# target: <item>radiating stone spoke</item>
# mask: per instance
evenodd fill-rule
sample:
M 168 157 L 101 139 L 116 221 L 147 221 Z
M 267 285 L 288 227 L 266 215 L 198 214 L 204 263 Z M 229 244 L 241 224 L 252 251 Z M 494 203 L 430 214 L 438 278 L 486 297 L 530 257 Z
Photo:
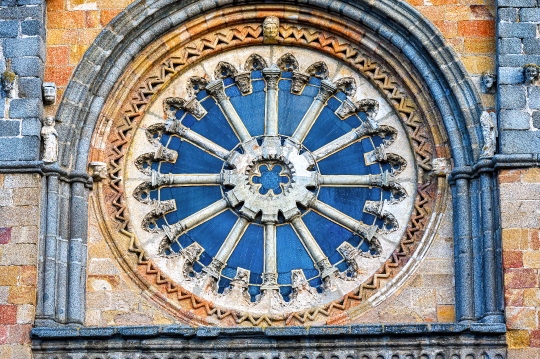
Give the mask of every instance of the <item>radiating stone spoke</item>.
M 384 172 L 376 175 L 319 175 L 318 177 L 319 185 L 323 187 L 376 187 L 388 190 L 391 192 L 394 199 L 400 201 L 406 194 L 405 189 L 395 179 L 394 175 L 387 171 Z
M 249 225 L 249 221 L 243 217 L 239 217 L 227 237 L 210 264 L 202 270 L 213 278 L 218 279 L 220 275 L 221 271 L 225 266 L 230 256 L 236 247 L 241 238 Z
M 266 102 L 265 125 L 265 136 L 278 136 L 278 81 L 281 74 L 281 70 L 275 65 L 271 66 L 273 67 L 263 69 L 262 73 L 266 81 L 267 88 L 266 95 Z
M 381 175 L 319 175 L 319 185 L 327 187 L 357 187 L 376 186 L 377 182 L 376 177 Z
M 336 153 L 344 149 L 360 139 L 365 136 L 375 134 L 379 131 L 379 127 L 377 123 L 373 121 L 367 121 L 363 123 L 363 124 L 347 133 L 323 146 L 312 153 L 316 161 L 319 161 Z
M 314 262 L 316 267 L 320 270 L 322 279 L 338 272 L 336 268 L 332 266 L 322 250 L 303 221 L 300 216 L 298 216 L 292 219 L 291 224 L 306 249 L 309 253 Z
M 228 158 L 230 151 L 229 151 L 205 137 L 186 127 L 179 122 L 181 121 L 172 121 L 167 124 L 167 131 L 175 134 L 194 145 L 200 148 L 204 151 L 209 153 L 214 156 L 222 160 L 226 160 Z
M 272 223 L 266 223 L 264 229 L 264 257 L 265 257 L 262 289 L 278 288 L 277 283 L 277 262 L 276 239 L 276 224 Z
M 338 88 L 328 80 L 323 80 L 318 94 L 314 100 L 295 131 L 292 137 L 293 140 L 298 143 L 302 143 L 305 138 L 309 132 L 326 103 L 329 98 Z
M 156 188 L 164 186 L 172 187 L 181 186 L 216 186 L 221 184 L 221 174 L 161 174 L 155 171 L 152 171 L 152 187 Z
M 217 80 L 211 82 L 207 84 L 206 89 L 217 101 L 227 119 L 240 141 L 244 142 L 252 138 L 247 129 L 231 103 L 228 97 L 225 92 L 224 86 L 222 80 Z
M 211 219 L 222 212 L 227 209 L 228 205 L 226 199 L 222 199 L 217 201 L 201 210 L 169 226 L 165 225 L 164 224 L 163 228 L 169 240 L 169 243 L 179 236 L 183 234 L 205 222 Z
M 358 221 L 329 205 L 319 200 L 312 201 L 311 208 L 313 209 L 325 217 L 334 222 L 347 229 L 353 233 L 362 237 L 369 241 L 373 238 L 377 228 L 376 226 L 369 226 L 365 224 L 361 221 Z

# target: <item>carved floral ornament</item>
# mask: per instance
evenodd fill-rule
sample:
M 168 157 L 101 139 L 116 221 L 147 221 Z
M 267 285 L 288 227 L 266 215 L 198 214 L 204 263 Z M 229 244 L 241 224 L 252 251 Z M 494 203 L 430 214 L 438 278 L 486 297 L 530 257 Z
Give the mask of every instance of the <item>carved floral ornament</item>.
M 179 47 L 155 63 L 153 72 L 135 86 L 129 96 L 119 93 L 117 100 L 124 104 L 122 117 L 111 104 L 102 115 L 101 128 L 113 128 L 108 134 L 109 145 L 94 149 L 91 159 L 109 162 L 111 180 L 97 184 L 97 202 L 107 226 L 107 237 L 120 253 L 118 259 L 128 265 L 142 287 L 156 288 L 154 299 L 180 318 L 192 323 L 271 325 L 347 321 L 359 305 L 396 290 L 384 285 L 386 279 L 408 275 L 402 270 L 408 257 L 431 240 L 425 228 L 443 196 L 445 184 L 431 172 L 431 160 L 447 153 L 437 153 L 430 133 L 422 125 L 422 112 L 396 78 L 372 60 L 363 68 L 317 49 L 277 47 L 266 41 L 274 32 L 263 33 L 260 25 L 242 25 L 209 33 Z M 214 38 L 222 38 L 219 56 L 203 51 L 183 65 L 173 65 L 176 60 Z M 277 42 L 294 41 L 295 36 L 287 37 L 286 30 L 292 25 L 280 21 Z M 226 45 L 236 44 L 228 34 L 235 34 L 252 45 L 229 51 Z M 108 118 L 121 118 L 111 125 Z M 355 48 L 359 57 L 369 58 Z

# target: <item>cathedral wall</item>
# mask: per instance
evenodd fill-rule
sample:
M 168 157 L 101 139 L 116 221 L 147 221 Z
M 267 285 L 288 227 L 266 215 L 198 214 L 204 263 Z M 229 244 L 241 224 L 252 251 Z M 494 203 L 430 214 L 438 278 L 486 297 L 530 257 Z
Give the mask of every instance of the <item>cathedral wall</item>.
M 34 320 L 36 300 L 36 282 L 40 208 L 36 198 L 40 198 L 41 182 L 39 176 L 32 174 L 0 174 L 0 358 L 25 358 L 30 356 L 30 331 Z

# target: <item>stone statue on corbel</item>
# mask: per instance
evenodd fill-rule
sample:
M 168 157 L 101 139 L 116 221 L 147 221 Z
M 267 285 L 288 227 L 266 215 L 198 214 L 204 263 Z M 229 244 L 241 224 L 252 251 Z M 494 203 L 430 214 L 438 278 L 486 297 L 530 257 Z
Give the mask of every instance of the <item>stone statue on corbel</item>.
M 44 120 L 41 130 L 42 144 L 42 161 L 47 164 L 51 164 L 57 162 L 58 156 L 58 134 L 55 128 L 55 118 L 52 116 L 47 116 Z
M 488 113 L 487 111 L 484 111 L 481 116 L 480 119 L 484 141 L 480 158 L 492 158 L 496 151 L 496 139 L 498 134 L 497 131 L 497 127 L 496 114 L 493 112 Z

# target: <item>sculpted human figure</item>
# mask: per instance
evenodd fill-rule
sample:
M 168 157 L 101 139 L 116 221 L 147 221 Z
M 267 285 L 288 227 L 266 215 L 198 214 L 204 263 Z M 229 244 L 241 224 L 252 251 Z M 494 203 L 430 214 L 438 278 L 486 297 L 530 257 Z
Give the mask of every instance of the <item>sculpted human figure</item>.
M 493 113 L 483 112 L 480 119 L 484 140 L 484 145 L 482 149 L 481 158 L 491 158 L 495 154 L 496 148 L 496 143 L 497 131 L 495 122 L 495 114 Z
M 263 23 L 263 27 L 264 43 L 267 44 L 277 44 L 277 38 L 279 35 L 279 18 L 278 18 L 274 16 L 270 16 L 265 19 Z
M 53 163 L 57 161 L 58 155 L 58 134 L 54 127 L 55 123 L 55 120 L 53 116 L 47 116 L 44 121 L 41 131 L 41 134 L 43 142 L 43 147 L 42 160 L 47 163 Z

